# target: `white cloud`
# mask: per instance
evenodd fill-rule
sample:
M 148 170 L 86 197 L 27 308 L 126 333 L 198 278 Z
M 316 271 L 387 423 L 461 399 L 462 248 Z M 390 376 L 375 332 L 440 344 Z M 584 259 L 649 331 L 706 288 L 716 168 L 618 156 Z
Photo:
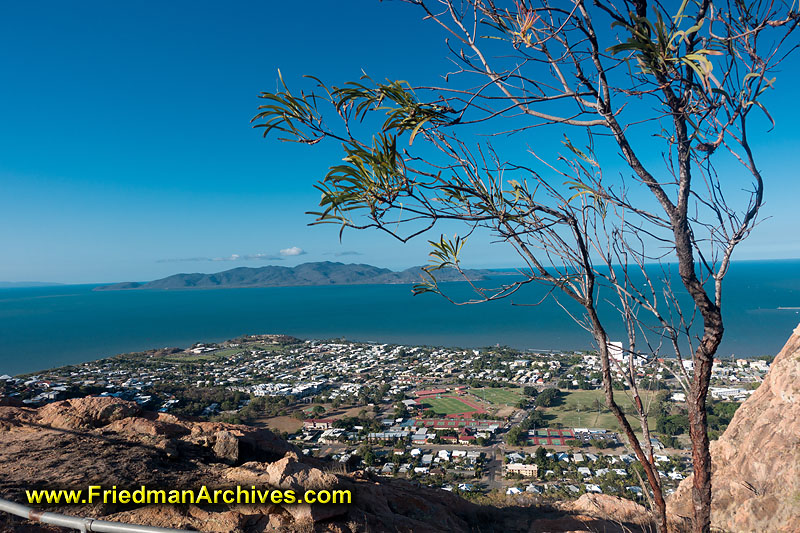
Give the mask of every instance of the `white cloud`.
M 282 256 L 295 256 L 304 255 L 306 252 L 302 248 L 295 246 L 288 248 L 279 250 Z
M 238 254 L 233 254 L 229 257 L 227 257 L 213 258 L 212 261 L 236 261 L 241 259 L 241 256 Z

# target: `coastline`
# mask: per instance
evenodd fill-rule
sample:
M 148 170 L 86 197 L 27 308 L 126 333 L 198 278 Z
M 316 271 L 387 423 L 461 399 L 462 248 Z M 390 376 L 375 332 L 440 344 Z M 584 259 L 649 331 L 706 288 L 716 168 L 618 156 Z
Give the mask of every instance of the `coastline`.
M 201 290 L 92 291 L 96 284 L 42 287 L 0 289 L 0 374 L 10 375 L 99 359 L 110 355 L 165 346 L 187 346 L 198 341 L 223 341 L 241 334 L 273 331 L 310 339 L 345 338 L 353 340 L 419 345 L 476 347 L 506 345 L 516 349 L 563 350 L 591 349 L 592 341 L 550 298 L 539 306 L 511 305 L 536 302 L 546 294 L 544 289 L 533 285 L 510 300 L 456 307 L 437 295 L 412 296 L 409 284 L 369 284 Z M 798 321 L 795 307 L 800 299 L 800 278 L 796 275 L 798 261 L 739 263 L 726 282 L 725 336 L 718 357 L 752 357 L 778 352 L 781 340 L 791 333 Z M 464 281 L 445 285 L 454 297 L 468 298 L 473 295 Z M 624 331 L 609 330 L 613 339 L 624 339 Z

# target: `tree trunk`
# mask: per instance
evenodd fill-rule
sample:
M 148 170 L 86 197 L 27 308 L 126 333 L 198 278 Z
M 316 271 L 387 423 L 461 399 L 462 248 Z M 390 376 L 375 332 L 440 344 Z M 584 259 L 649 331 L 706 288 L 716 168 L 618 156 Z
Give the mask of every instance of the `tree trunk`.
M 692 444 L 693 474 L 692 499 L 693 511 L 693 532 L 698 533 L 710 533 L 711 481 L 711 461 L 707 431 L 706 414 L 705 409 L 698 409 L 694 407 L 689 407 L 690 433 Z
M 706 402 L 713 363 L 713 356 L 722 338 L 723 328 L 720 314 L 715 314 L 712 321 L 707 321 L 704 336 L 694 356 L 694 372 L 688 404 L 688 410 L 692 448 L 693 472 L 692 500 L 693 510 L 693 532 L 698 533 L 709 533 L 711 529 L 711 499 L 712 495 L 711 462 L 708 433 Z

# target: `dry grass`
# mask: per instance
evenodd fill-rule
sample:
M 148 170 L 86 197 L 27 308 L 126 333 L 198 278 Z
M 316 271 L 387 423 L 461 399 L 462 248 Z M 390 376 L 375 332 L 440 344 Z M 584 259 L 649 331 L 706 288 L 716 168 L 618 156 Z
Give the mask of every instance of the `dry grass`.
M 279 416 L 277 417 L 260 417 L 253 420 L 253 423 L 257 425 L 262 425 L 276 432 L 282 432 L 293 433 L 299 430 L 303 425 L 302 421 L 290 416 Z

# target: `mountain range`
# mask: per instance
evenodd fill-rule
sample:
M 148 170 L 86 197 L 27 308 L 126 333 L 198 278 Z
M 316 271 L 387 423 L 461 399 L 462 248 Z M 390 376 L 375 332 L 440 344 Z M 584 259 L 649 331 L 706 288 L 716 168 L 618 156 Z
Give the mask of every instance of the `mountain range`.
M 413 267 L 400 272 L 365 264 L 348 264 L 326 261 L 305 263 L 292 267 L 270 265 L 258 268 L 242 267 L 211 274 L 201 273 L 183 273 L 148 282 L 123 282 L 98 287 L 94 290 L 123 290 L 146 289 L 156 290 L 177 289 L 242 288 L 251 287 L 308 286 L 335 285 L 374 284 L 409 284 L 421 281 L 423 273 L 421 267 Z M 453 268 L 438 270 L 437 281 L 463 281 L 462 275 Z M 479 281 L 494 273 L 489 270 L 465 270 L 471 281 Z

